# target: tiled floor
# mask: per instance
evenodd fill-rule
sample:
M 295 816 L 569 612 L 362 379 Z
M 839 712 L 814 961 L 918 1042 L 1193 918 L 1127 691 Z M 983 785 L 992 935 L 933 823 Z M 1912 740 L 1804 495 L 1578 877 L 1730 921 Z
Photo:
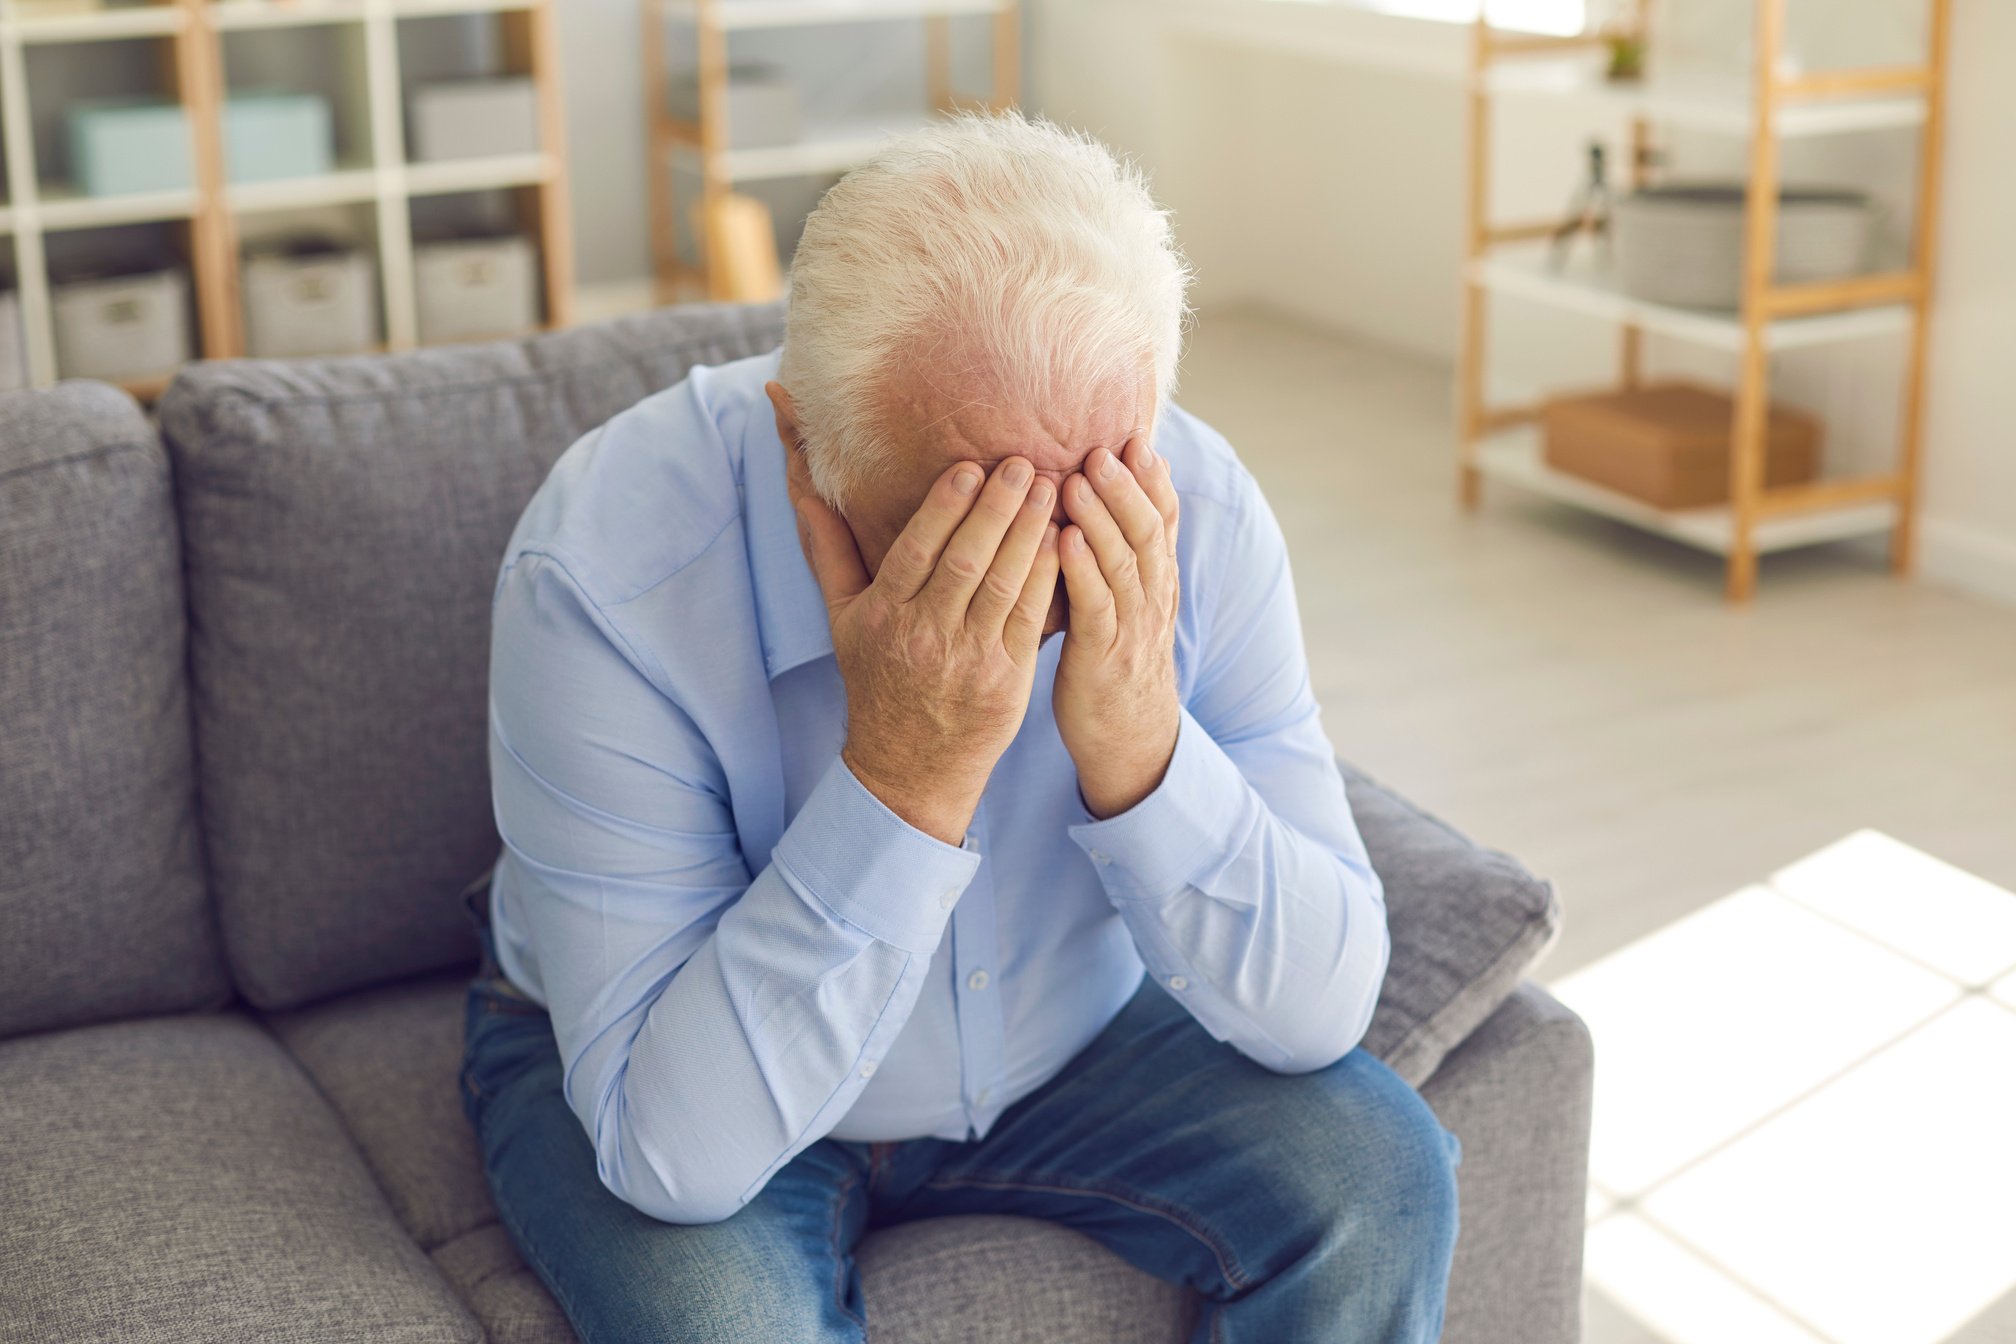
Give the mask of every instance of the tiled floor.
M 1590 1344 L 2016 1344 L 2016 613 L 1890 577 L 1875 557 L 1839 546 L 1767 559 L 1760 599 L 1746 611 L 1724 606 L 1714 560 L 1600 520 L 1494 488 L 1475 518 L 1454 509 L 1447 372 L 1256 314 L 1206 314 L 1193 341 L 1180 400 L 1226 432 L 1263 483 L 1288 535 L 1324 722 L 1342 753 L 1486 842 L 1515 852 L 1562 888 L 1569 929 L 1540 975 L 1592 1023 L 1600 1059 L 1588 1260 Z

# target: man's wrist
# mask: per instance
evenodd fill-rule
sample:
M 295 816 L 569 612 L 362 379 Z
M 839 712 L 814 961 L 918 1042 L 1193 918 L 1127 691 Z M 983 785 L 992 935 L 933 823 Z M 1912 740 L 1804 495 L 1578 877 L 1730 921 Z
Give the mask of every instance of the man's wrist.
M 842 747 L 842 760 L 859 782 L 894 814 L 918 830 L 949 845 L 960 846 L 980 799 L 977 791 L 966 797 L 966 791 L 948 784 L 942 777 L 935 781 L 906 782 L 861 760 L 850 744 Z
M 1133 735 L 1130 739 L 1109 749 L 1091 748 L 1073 756 L 1078 766 L 1078 788 L 1088 810 L 1095 819 L 1106 820 L 1132 809 L 1158 789 L 1172 762 L 1180 728 L 1179 714 L 1171 712 L 1167 727 Z M 1144 753 L 1141 749 L 1144 742 L 1160 744 Z

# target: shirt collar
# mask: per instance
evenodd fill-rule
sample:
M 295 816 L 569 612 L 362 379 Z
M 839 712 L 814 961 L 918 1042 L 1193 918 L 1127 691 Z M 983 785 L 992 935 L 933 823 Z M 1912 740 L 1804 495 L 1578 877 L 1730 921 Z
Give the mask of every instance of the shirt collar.
M 768 401 L 759 396 L 749 415 L 744 440 L 744 504 L 751 572 L 767 675 L 772 681 L 793 667 L 833 653 L 830 622 L 825 603 L 798 536 L 797 521 L 786 484 L 786 449 L 777 436 Z

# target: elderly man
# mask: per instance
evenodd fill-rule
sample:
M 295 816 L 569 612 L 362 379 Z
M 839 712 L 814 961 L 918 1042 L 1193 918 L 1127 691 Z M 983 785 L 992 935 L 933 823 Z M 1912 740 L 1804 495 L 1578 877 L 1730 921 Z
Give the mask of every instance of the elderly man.
M 702 368 L 587 435 L 564 454 L 515 529 L 495 592 L 490 715 L 495 811 L 505 848 L 488 895 L 485 969 L 471 988 L 464 1094 L 505 1226 L 586 1341 L 861 1341 L 870 1326 L 851 1251 L 869 1225 L 980 1211 L 1056 1220 L 1202 1298 L 1197 1341 L 1433 1341 L 1456 1231 L 1456 1142 L 1406 1084 L 1360 1049 L 1389 953 L 1383 905 L 1312 698 L 1283 538 L 1255 483 L 1220 435 L 1171 404 L 1188 274 L 1141 179 L 1093 141 L 1014 115 L 956 119 L 895 142 L 831 190 L 805 226 L 782 353 Z

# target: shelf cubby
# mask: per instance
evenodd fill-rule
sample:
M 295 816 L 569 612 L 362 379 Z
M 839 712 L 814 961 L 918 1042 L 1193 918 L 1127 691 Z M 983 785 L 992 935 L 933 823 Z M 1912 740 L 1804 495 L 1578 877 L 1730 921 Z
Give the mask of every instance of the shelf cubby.
M 201 355 L 226 358 L 246 352 L 241 268 L 246 247 L 295 228 L 350 234 L 371 250 L 381 291 L 377 348 L 404 350 L 419 344 L 413 283 L 414 212 L 424 200 L 464 193 L 498 193 L 537 248 L 538 307 L 546 326 L 566 325 L 571 313 L 573 279 L 553 0 L 176 0 L 58 14 L 33 12 L 17 0 L 0 0 L 0 268 L 16 299 L 29 382 L 42 385 L 59 377 L 52 325 L 50 259 L 70 249 L 66 235 L 141 226 L 172 230 L 187 261 Z M 426 76 L 425 33 L 434 24 L 454 26 L 490 51 L 495 67 L 529 76 L 536 90 L 538 143 L 528 154 L 414 164 L 407 150 L 405 94 L 414 76 Z M 62 97 L 156 92 L 180 102 L 189 126 L 194 181 L 189 187 L 116 196 L 85 196 L 66 183 L 67 161 L 56 128 Z M 271 90 L 322 96 L 331 108 L 332 153 L 326 171 L 254 181 L 230 181 L 222 119 L 230 93 Z M 136 392 L 154 392 L 166 378 L 128 380 Z

